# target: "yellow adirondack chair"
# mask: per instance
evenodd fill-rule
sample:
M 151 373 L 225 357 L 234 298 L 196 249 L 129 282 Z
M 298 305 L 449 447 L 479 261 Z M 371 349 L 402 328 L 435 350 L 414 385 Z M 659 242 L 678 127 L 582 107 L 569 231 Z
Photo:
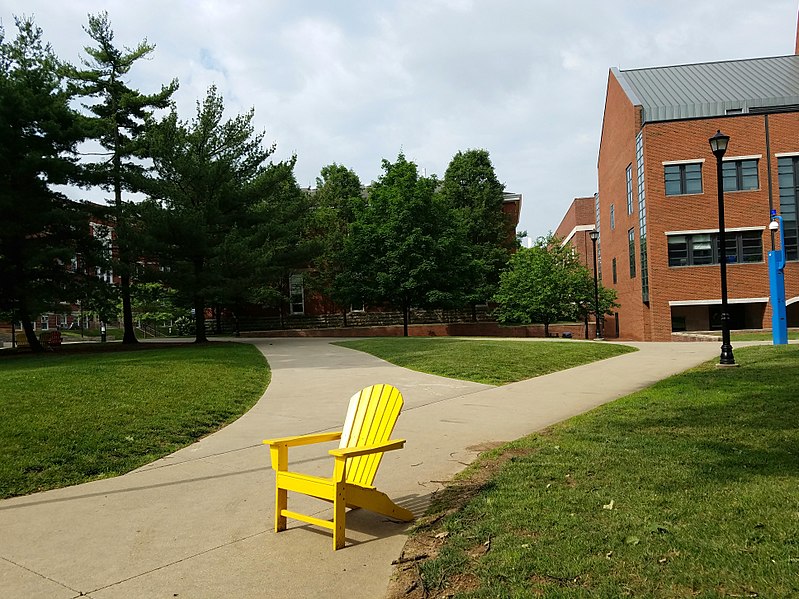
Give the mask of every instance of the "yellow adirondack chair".
M 327 528 L 332 530 L 334 551 L 345 546 L 345 508 L 364 508 L 401 521 L 411 521 L 414 517 L 410 511 L 397 505 L 386 495 L 375 489 L 372 485 L 384 452 L 402 448 L 406 440 L 389 440 L 403 403 L 400 391 L 389 384 L 369 386 L 352 396 L 342 431 L 265 440 L 264 444 L 269 445 L 272 468 L 276 471 L 275 532 L 285 530 L 287 517 Z M 288 447 L 340 440 L 339 448 L 328 451 L 334 458 L 333 477 L 325 478 L 301 474 L 288 471 Z M 287 510 L 287 491 L 297 492 L 328 501 L 333 503 L 333 521 L 325 520 Z

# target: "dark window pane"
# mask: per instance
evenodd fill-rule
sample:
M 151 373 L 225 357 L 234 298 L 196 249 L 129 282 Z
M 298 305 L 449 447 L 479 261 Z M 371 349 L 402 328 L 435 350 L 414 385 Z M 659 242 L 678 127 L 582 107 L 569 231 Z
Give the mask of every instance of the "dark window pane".
M 695 235 L 691 237 L 692 261 L 693 265 L 704 265 L 713 263 L 713 255 L 711 241 L 711 236 L 708 234 L 703 234 L 701 235 Z
M 685 188 L 684 193 L 690 194 L 697 193 L 702 193 L 701 164 L 688 164 L 683 165 L 685 170 Z
M 757 170 L 758 160 L 745 160 L 741 162 L 741 181 L 740 190 L 753 190 L 758 189 L 758 168 Z
M 667 165 L 665 168 L 665 191 L 666 195 L 677 195 L 681 194 L 680 172 L 679 165 Z
M 688 263 L 688 252 L 686 240 L 686 236 L 668 236 L 668 262 L 669 266 L 686 266 Z
M 762 243 L 762 235 L 758 232 L 743 232 L 741 235 L 741 247 L 742 251 L 741 262 L 761 262 L 763 258 Z

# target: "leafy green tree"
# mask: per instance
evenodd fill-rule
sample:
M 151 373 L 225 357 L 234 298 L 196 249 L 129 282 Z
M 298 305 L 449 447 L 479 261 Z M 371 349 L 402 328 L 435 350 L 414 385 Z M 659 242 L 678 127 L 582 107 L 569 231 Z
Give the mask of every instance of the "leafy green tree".
M 409 311 L 413 307 L 454 305 L 460 298 L 458 286 L 453 284 L 453 267 L 460 244 L 454 234 L 446 207 L 436 190 L 438 183 L 435 177 L 419 177 L 416 165 L 400 154 L 395 162 L 383 161 L 383 174 L 370 190 L 367 203 L 360 208 L 344 242 L 343 262 L 346 267 L 335 280 L 337 296 L 354 303 L 362 301 L 393 306 L 403 312 L 404 334 L 408 334 Z
M 98 264 L 97 246 L 90 236 L 88 207 L 68 200 L 53 190 L 53 185 L 81 182 L 81 171 L 77 163 L 76 147 L 85 135 L 80 117 L 70 106 L 71 94 L 64 83 L 63 66 L 42 38 L 42 32 L 32 21 L 17 19 L 18 36 L 8 41 L 0 28 L 0 198 L 0 310 L 12 320 L 21 321 L 29 344 L 34 351 L 42 351 L 31 324 L 31 319 L 44 311 L 61 309 L 62 303 L 79 300 L 84 290 L 100 284 L 95 276 L 86 276 L 88 264 Z
M 88 165 L 89 182 L 113 193 L 114 221 L 118 259 L 114 270 L 119 275 L 124 329 L 123 343 L 136 343 L 132 314 L 130 291 L 132 268 L 139 255 L 133 243 L 135 237 L 123 198 L 123 191 L 134 192 L 141 191 L 139 183 L 144 166 L 135 158 L 143 156 L 140 140 L 146 121 L 156 109 L 168 107 L 170 99 L 178 86 L 177 79 L 162 88 L 158 93 L 146 95 L 130 87 L 125 79 L 136 62 L 149 56 L 156 48 L 145 40 L 133 48 L 118 48 L 114 43 L 114 35 L 106 12 L 90 16 L 85 31 L 96 45 L 84 47 L 88 58 L 83 60 L 84 70 L 72 69 L 71 76 L 78 86 L 80 95 L 93 101 L 85 106 L 92 116 L 90 137 L 100 145 L 105 159 Z
M 464 242 L 463 254 L 459 261 L 465 271 L 461 276 L 468 282 L 465 286 L 465 298 L 474 308 L 475 304 L 485 303 L 496 293 L 500 273 L 506 266 L 511 250 L 519 246 L 503 209 L 503 195 L 504 187 L 497 178 L 487 150 L 469 150 L 455 154 L 445 173 L 441 190 L 444 199 L 453 211 L 455 222 L 459 228 Z
M 263 146 L 263 133 L 255 135 L 252 123 L 254 110 L 225 121 L 223 99 L 212 86 L 203 102 L 198 102 L 196 116 L 189 123 L 179 120 L 176 109 L 159 122 L 152 122 L 146 134 L 147 150 L 153 161 L 153 175 L 146 185 L 151 200 L 141 206 L 160 264 L 168 268 L 163 274 L 165 282 L 190 298 L 195 317 L 195 337 L 197 342 L 206 342 L 205 309 L 209 303 L 233 303 L 248 300 L 264 300 L 275 295 L 273 277 L 285 271 L 287 264 L 303 259 L 301 237 L 305 207 L 293 176 L 294 159 L 276 164 L 266 162 L 276 148 Z
M 360 180 L 352 170 L 336 163 L 322 167 L 320 175 L 316 180 L 317 189 L 311 196 L 312 207 L 307 224 L 309 237 L 319 242 L 313 261 L 314 269 L 309 280 L 312 287 L 326 297 L 330 297 L 341 306 L 346 322 L 347 298 L 338 296 L 334 281 L 346 268 L 343 257 L 344 245 L 349 229 L 355 218 L 365 205 L 365 201 Z
M 537 238 L 533 248 L 520 248 L 510 259 L 508 269 L 501 274 L 499 288 L 493 299 L 499 304 L 496 313 L 499 322 L 505 324 L 519 324 L 542 323 L 545 328 L 545 335 L 549 336 L 549 325 L 561 318 L 573 309 L 572 304 L 575 300 L 575 273 L 582 267 L 570 247 L 561 245 L 555 237 L 550 236 Z

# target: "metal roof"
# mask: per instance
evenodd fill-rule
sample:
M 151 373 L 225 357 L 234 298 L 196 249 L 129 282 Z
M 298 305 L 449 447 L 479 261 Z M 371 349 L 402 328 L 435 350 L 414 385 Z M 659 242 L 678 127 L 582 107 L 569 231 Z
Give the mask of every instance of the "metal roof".
M 786 56 L 626 70 L 612 69 L 621 85 L 634 105 L 642 105 L 644 122 L 719 116 L 734 112 L 768 112 L 793 108 L 799 110 L 799 56 Z

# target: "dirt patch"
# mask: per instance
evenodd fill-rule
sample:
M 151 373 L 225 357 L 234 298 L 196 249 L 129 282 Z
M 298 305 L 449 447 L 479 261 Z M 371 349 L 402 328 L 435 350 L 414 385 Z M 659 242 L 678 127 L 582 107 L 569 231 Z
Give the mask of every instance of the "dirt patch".
M 513 459 L 530 455 L 537 450 L 510 447 L 496 455 L 489 457 L 480 456 L 465 475 L 448 482 L 442 489 L 436 492 L 429 513 L 418 520 L 414 531 L 407 541 L 398 559 L 393 562 L 394 571 L 387 590 L 386 599 L 443 599 L 478 589 L 480 585 L 479 578 L 472 573 L 472 564 L 490 551 L 491 539 L 470 548 L 466 553 L 470 563 L 462 571 L 447 578 L 444 588 L 431 589 L 425 588 L 420 566 L 427 561 L 436 558 L 447 541 L 448 534 L 441 525 L 444 518 L 460 510 L 480 492 L 505 464 Z M 489 451 L 498 448 L 503 443 L 485 443 L 468 449 L 472 451 Z

